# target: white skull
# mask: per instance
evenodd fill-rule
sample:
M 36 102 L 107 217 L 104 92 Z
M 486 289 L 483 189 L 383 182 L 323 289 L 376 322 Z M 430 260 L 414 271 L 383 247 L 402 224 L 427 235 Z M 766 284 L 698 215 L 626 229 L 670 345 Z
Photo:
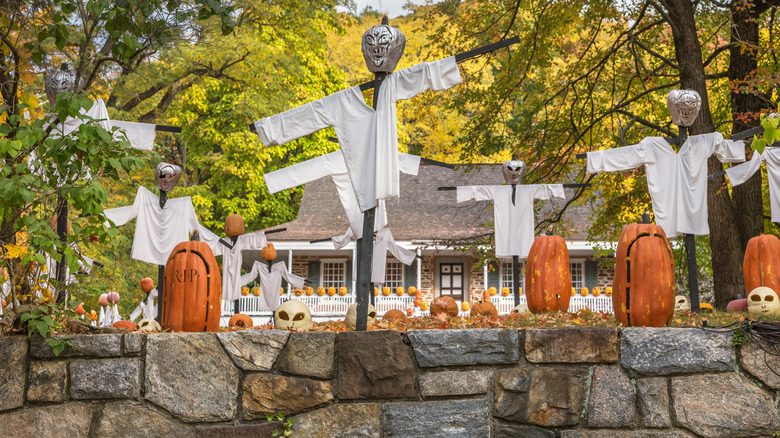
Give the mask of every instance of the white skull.
M 182 169 L 178 166 L 162 162 L 157 165 L 156 170 L 157 187 L 161 192 L 171 192 L 178 182 L 181 175 Z
M 303 332 L 313 330 L 313 323 L 311 313 L 306 304 L 297 300 L 288 300 L 281 304 L 276 310 L 274 314 L 274 328 L 281 330 Z
M 403 54 L 405 46 L 405 36 L 399 29 L 385 24 L 372 27 L 365 32 L 362 38 L 362 51 L 368 70 L 373 73 L 391 73 L 395 68 L 400 59 Z
M 353 303 L 349 308 L 347 312 L 345 320 L 347 327 L 354 328 L 356 327 L 357 307 L 357 303 Z M 374 306 L 369 303 L 368 306 L 368 310 L 367 325 L 374 325 L 376 322 L 376 311 Z
M 510 313 L 511 315 L 520 314 L 527 314 L 531 312 L 526 304 L 520 304 L 515 307 L 514 307 Z
M 776 317 L 780 316 L 780 301 L 776 292 L 770 288 L 761 286 L 752 290 L 748 296 L 748 312 L 751 318 L 757 319 L 761 317 Z
M 526 166 L 523 161 L 515 160 L 510 160 L 503 163 L 502 167 L 502 171 L 506 184 L 521 184 L 526 170 Z
M 667 96 L 667 105 L 674 125 L 683 126 L 689 127 L 693 124 L 699 113 L 701 106 L 701 98 L 697 91 L 691 90 L 671 90 Z
M 689 300 L 686 296 L 682 295 L 677 295 L 675 298 L 675 305 L 674 312 L 688 311 L 692 310 L 691 309 L 691 304 Z
M 154 319 L 150 318 L 145 318 L 139 321 L 137 330 L 145 332 L 158 331 L 162 330 L 161 326 Z

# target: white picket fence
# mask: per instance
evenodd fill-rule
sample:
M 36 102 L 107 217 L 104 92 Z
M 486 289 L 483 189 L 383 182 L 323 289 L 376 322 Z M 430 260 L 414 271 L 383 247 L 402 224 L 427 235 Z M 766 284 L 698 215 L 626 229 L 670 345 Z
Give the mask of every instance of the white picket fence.
M 612 301 L 611 297 L 605 295 L 601 295 L 597 297 L 592 295 L 584 296 L 577 295 L 571 297 L 569 305 L 568 312 L 574 313 L 580 310 L 588 308 L 593 312 L 602 312 L 612 314 L 613 310 Z M 515 306 L 513 296 L 502 296 L 496 295 L 491 297 L 491 301 L 496 307 L 500 315 L 509 314 Z M 520 295 L 520 304 L 527 304 L 526 295 Z

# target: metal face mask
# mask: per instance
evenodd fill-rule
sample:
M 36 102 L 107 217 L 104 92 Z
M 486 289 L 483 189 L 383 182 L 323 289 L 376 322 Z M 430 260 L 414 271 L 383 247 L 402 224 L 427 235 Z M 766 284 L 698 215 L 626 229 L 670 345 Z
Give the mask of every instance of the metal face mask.
M 76 75 L 75 71 L 69 70 L 67 64 L 62 64 L 61 69 L 49 73 L 46 77 L 44 83 L 45 92 L 51 106 L 55 104 L 57 95 L 64 91 L 72 92 L 76 91 Z
M 503 163 L 502 168 L 503 175 L 505 180 L 506 184 L 521 184 L 526 170 L 526 166 L 523 161 L 515 160 L 510 160 Z
M 179 166 L 162 162 L 157 165 L 156 170 L 157 187 L 161 192 L 171 192 L 178 182 L 180 178 L 182 170 Z
M 671 90 L 667 96 L 667 105 L 669 109 L 673 124 L 680 126 L 690 127 L 694 122 L 698 115 L 701 107 L 701 99 L 699 93 L 693 90 Z
M 384 24 L 371 27 L 365 32 L 362 38 L 362 51 L 368 70 L 373 73 L 390 73 L 394 70 L 403 54 L 405 46 L 405 35 L 398 29 L 388 25 Z

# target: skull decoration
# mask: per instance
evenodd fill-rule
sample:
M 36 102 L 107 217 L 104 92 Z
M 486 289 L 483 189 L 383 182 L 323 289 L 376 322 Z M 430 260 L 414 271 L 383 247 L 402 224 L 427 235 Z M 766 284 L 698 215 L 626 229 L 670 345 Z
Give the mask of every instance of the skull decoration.
M 280 305 L 276 310 L 274 314 L 274 327 L 279 330 L 303 332 L 312 330 L 313 326 L 312 316 L 309 309 L 305 303 L 297 300 L 288 300 Z
M 699 113 L 701 106 L 701 99 L 699 93 L 693 90 L 671 90 L 667 96 L 667 105 L 669 109 L 672 121 L 675 125 L 688 127 L 692 125 Z
M 404 34 L 397 28 L 384 24 L 370 27 L 364 34 L 362 38 L 362 51 L 368 70 L 373 73 L 390 73 L 394 70 L 403 54 L 406 42 Z
M 161 326 L 152 318 L 145 318 L 139 321 L 137 330 L 145 332 L 158 331 L 162 330 Z
M 349 308 L 347 312 L 345 320 L 347 327 L 354 328 L 356 327 L 357 307 L 357 303 L 353 303 Z M 376 323 L 376 311 L 373 305 L 372 306 L 369 302 L 368 307 L 367 325 L 372 325 Z
M 521 184 L 526 171 L 526 164 L 522 161 L 514 160 L 510 160 L 503 163 L 502 168 L 503 175 L 505 180 L 506 184 Z
M 752 318 L 757 319 L 760 317 L 780 317 L 780 300 L 776 292 L 770 288 L 762 286 L 752 290 L 748 296 L 747 311 Z
M 46 76 L 44 85 L 46 94 L 50 104 L 55 105 L 57 95 L 64 91 L 72 92 L 76 92 L 76 72 L 68 69 L 68 64 L 63 63 L 60 70 L 53 71 Z M 81 80 L 79 84 L 80 86 L 82 81 Z
M 171 192 L 178 182 L 182 171 L 180 166 L 162 162 L 157 165 L 156 170 L 157 187 L 161 192 Z
M 520 304 L 515 307 L 514 307 L 510 313 L 510 315 L 525 314 L 531 313 L 527 305 L 525 304 Z
M 675 298 L 675 305 L 674 312 L 689 311 L 691 310 L 691 304 L 689 300 L 686 296 L 682 295 L 677 295 Z

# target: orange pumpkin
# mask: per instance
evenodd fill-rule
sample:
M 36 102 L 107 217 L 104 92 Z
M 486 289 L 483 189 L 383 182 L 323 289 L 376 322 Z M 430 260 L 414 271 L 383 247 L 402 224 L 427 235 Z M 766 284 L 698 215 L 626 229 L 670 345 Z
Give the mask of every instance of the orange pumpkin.
M 379 292 L 377 287 L 374 287 L 374 296 L 378 296 Z
M 385 296 L 389 296 L 391 293 L 391 291 L 389 287 L 383 287 L 382 292 L 383 295 Z
M 468 301 L 463 301 L 461 305 L 461 309 L 464 311 L 468 311 L 470 307 L 470 305 Z
M 490 302 L 486 302 L 485 301 L 476 303 L 471 307 L 470 316 L 474 317 L 480 315 L 491 315 L 496 317 L 498 316 L 498 312 L 495 306 Z
M 341 286 L 339 289 L 339 295 L 343 296 L 347 295 L 348 291 L 346 287 L 345 286 Z
M 313 295 L 314 291 L 315 290 L 311 287 L 306 287 L 305 289 L 305 293 L 308 297 L 309 296 Z
M 751 291 L 756 288 L 763 286 L 768 287 L 778 293 L 780 293 L 780 239 L 773 235 L 763 234 L 750 239 L 747 245 L 743 262 L 743 271 L 745 287 L 745 291 Z
M 164 279 L 165 283 L 162 304 L 162 317 L 161 326 L 165 329 L 175 332 L 185 331 L 190 332 L 218 331 L 221 306 L 221 277 L 219 267 L 211 249 L 205 242 L 195 241 L 186 241 L 176 245 L 167 260 Z
M 420 305 L 420 307 L 421 311 L 425 311 L 429 310 L 429 303 L 425 301 L 422 301 Z
M 84 315 L 86 312 L 84 308 L 83 307 L 83 303 L 82 303 L 78 305 L 74 310 L 75 313 L 80 316 Z M 4 299 L 2 305 L 4 308 L 5 304 L 5 300 Z
M 458 316 L 458 307 L 456 301 L 451 297 L 447 296 L 444 296 L 433 299 L 430 304 L 430 314 L 435 316 L 441 313 L 445 313 L 449 316 Z
M 228 327 L 249 327 L 249 328 L 253 327 L 253 321 L 251 317 L 245 314 L 238 313 L 231 316 L 231 317 L 228 323 Z
M 396 294 L 399 296 L 403 296 L 405 292 L 403 287 L 397 287 L 396 290 Z
M 269 243 L 268 243 L 266 247 L 264 247 L 261 251 L 261 258 L 264 260 L 268 261 L 272 261 L 276 259 L 277 257 L 277 253 L 275 249 L 273 244 Z
M 415 286 L 409 286 L 408 289 L 408 294 L 411 295 L 415 295 L 419 292 L 416 288 Z
M 416 307 L 420 307 L 422 302 L 422 300 L 418 298 L 417 300 L 416 298 L 413 305 Z
M 511 292 L 509 288 L 507 287 L 503 287 L 501 291 L 502 296 L 509 296 Z
M 336 293 L 336 288 L 332 286 L 327 288 L 327 295 L 332 296 L 334 296 Z
M 529 252 L 526 264 L 526 290 L 527 304 L 530 311 L 534 313 L 549 311 L 561 311 L 566 312 L 569 306 L 572 291 L 569 256 L 565 241 L 560 236 L 548 235 L 541 235 L 535 239 Z
M 115 328 L 120 329 L 126 329 L 130 331 L 133 331 L 137 330 L 138 325 L 132 322 L 133 321 L 121 320 L 123 321 L 119 321 L 115 322 L 112 326 Z
M 245 286 L 241 288 L 241 295 L 244 296 L 248 296 L 250 291 L 249 287 Z
M 580 291 L 580 294 L 583 296 L 587 296 L 589 293 L 589 291 L 587 287 L 582 287 Z
M 253 286 L 252 292 L 254 296 L 260 296 L 261 292 L 261 290 L 259 286 L 255 286 L 254 288 Z
M 592 295 L 595 297 L 597 297 L 601 295 L 601 289 L 598 287 L 594 287 L 592 290 Z
M 613 289 L 612 287 L 609 287 L 605 288 L 605 295 L 611 297 L 612 297 L 613 293 Z
M 485 290 L 483 293 L 483 300 L 485 301 L 489 301 L 490 299 L 490 294 L 488 290 Z
M 401 311 L 397 309 L 393 309 L 389 310 L 383 315 L 382 320 L 386 320 L 390 321 L 401 320 L 401 321 L 406 319 L 406 315 Z
M 294 288 L 294 293 L 296 296 L 300 296 L 304 293 L 302 289 L 296 288 L 295 290 Z
M 406 315 L 410 317 L 414 315 L 414 308 L 412 307 L 410 307 L 406 309 Z
M 317 294 L 318 296 L 322 296 L 325 295 L 325 288 L 321 286 L 317 288 Z
M 641 326 L 664 327 L 673 316 L 675 296 L 674 260 L 670 245 L 662 228 L 654 224 L 629 224 L 622 230 L 616 253 L 613 304 L 616 320 L 627 326 Z
M 227 237 L 234 237 L 242 235 L 245 233 L 245 225 L 244 220 L 242 216 L 238 214 L 230 214 L 225 220 L 225 232 Z
M 497 291 L 495 287 L 490 287 L 488 290 L 490 296 L 493 296 L 497 294 Z
M 144 277 L 140 282 L 140 285 L 143 292 L 147 293 L 151 292 L 154 288 L 154 283 L 152 279 L 148 277 Z

